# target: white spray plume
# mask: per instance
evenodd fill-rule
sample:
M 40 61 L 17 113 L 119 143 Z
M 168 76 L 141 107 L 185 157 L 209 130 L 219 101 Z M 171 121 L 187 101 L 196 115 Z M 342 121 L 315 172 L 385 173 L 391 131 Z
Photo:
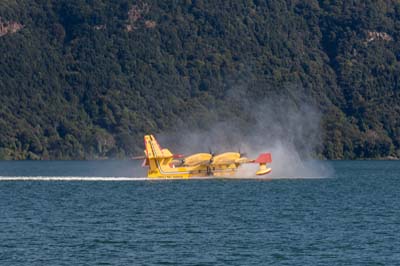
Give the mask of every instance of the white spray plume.
M 244 151 L 249 158 L 255 158 L 261 153 L 269 151 L 272 155 L 272 173 L 266 176 L 272 178 L 309 178 L 326 177 L 332 175 L 332 170 L 327 163 L 315 160 L 316 150 L 321 146 L 320 129 L 320 122 L 321 114 L 317 109 L 300 97 L 289 96 L 282 96 L 266 97 L 261 100 L 251 100 L 246 95 L 246 90 L 234 89 L 229 91 L 225 100 L 226 106 L 215 107 L 210 116 L 215 118 L 213 122 L 202 121 L 202 125 L 206 124 L 207 129 L 196 129 L 180 126 L 172 132 L 167 132 L 158 136 L 162 145 L 171 148 L 172 153 L 182 153 L 186 155 L 199 152 L 212 152 L 217 154 L 227 151 Z M 239 177 L 253 177 L 259 165 L 242 165 L 237 172 Z

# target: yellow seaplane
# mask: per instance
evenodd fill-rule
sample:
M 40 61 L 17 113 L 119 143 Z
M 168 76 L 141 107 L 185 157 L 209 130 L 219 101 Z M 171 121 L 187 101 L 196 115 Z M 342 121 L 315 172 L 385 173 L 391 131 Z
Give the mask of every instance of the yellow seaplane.
M 143 166 L 148 166 L 148 178 L 185 179 L 195 177 L 232 177 L 236 172 L 239 166 L 243 164 L 254 163 L 259 163 L 259 168 L 255 175 L 264 175 L 271 172 L 271 168 L 267 167 L 267 164 L 272 162 L 271 155 L 270 153 L 262 153 L 255 159 L 250 159 L 242 156 L 241 152 L 226 152 L 221 154 L 215 155 L 211 153 L 199 153 L 188 156 L 178 155 L 174 155 L 167 149 L 162 149 L 153 135 L 146 135 L 144 138 L 145 149 L 144 151 L 145 155 L 141 156 L 133 157 L 133 159 L 144 159 Z

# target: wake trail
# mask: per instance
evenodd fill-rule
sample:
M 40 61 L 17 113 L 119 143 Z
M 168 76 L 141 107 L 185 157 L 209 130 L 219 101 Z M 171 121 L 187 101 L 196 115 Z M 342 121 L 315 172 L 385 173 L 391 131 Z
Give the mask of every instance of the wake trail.
M 90 177 L 68 176 L 0 176 L 0 182 L 3 181 L 78 181 L 101 182 L 119 182 L 142 181 L 147 181 L 170 180 L 168 181 L 177 180 L 233 180 L 253 180 L 268 181 L 290 179 L 320 179 L 324 177 L 268 177 L 270 178 L 262 177 L 202 177 L 180 178 L 159 178 L 137 177 Z
M 88 177 L 66 176 L 0 176 L 0 181 L 142 181 L 149 180 L 149 178 L 145 177 Z

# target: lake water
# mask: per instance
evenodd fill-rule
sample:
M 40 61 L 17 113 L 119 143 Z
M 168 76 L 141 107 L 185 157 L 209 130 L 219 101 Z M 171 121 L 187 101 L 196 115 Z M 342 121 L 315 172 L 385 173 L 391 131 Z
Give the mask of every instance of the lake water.
M 327 162 L 332 168 L 329 178 L 289 178 L 285 179 L 140 181 L 121 181 L 114 177 L 139 177 L 144 176 L 130 161 L 91 162 L 0 162 L 0 241 L 0 265 L 246 265 L 400 265 L 400 161 L 382 161 Z M 59 177 L 65 181 L 4 181 L 8 177 Z M 91 177 L 94 181 L 67 181 L 69 177 Z M 113 176 L 116 182 L 100 181 Z

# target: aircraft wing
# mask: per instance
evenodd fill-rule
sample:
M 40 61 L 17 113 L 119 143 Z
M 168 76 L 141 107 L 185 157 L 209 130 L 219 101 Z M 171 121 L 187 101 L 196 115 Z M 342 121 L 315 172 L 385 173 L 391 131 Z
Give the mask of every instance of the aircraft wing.
M 198 166 L 203 165 L 207 166 L 212 165 L 224 165 L 237 164 L 250 163 L 254 162 L 254 160 L 250 160 L 246 158 L 238 158 L 240 159 L 232 160 L 218 160 L 217 162 L 213 162 L 209 160 L 196 161 L 194 162 L 189 163 L 185 163 L 186 166 Z
M 210 164 L 215 165 L 224 165 L 235 164 L 236 162 L 236 160 L 220 160 L 216 162 L 213 162 Z
M 220 165 L 225 164 L 227 165 L 232 164 L 236 164 L 253 163 L 254 161 L 255 160 L 251 160 L 247 158 L 237 158 L 239 159 L 223 160 L 219 160 L 216 162 L 211 163 L 211 164 Z
M 203 165 L 207 166 L 210 165 L 210 160 L 203 160 L 201 161 L 196 161 L 188 163 L 184 163 L 184 166 L 189 166 L 191 167 Z

